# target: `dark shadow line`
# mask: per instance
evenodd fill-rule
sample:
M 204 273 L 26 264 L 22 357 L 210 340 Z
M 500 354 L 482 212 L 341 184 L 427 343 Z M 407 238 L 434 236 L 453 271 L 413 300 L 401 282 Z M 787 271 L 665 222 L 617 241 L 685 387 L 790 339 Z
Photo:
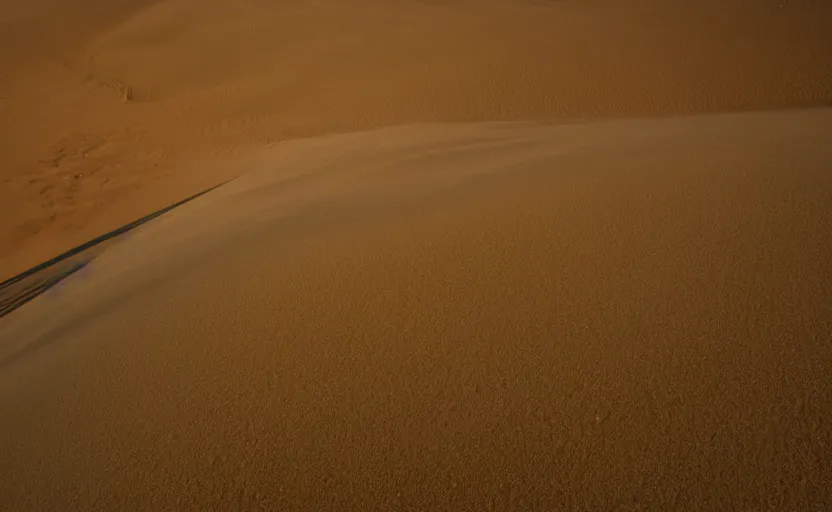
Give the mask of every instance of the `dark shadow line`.
M 0 293 L 9 286 L 21 280 L 88 249 L 100 243 L 115 237 L 133 229 L 169 211 L 212 191 L 221 186 L 227 184 L 230 180 L 214 186 L 175 203 L 107 233 L 95 238 L 19 274 L 0 283 Z
M 81 262 L 71 267 L 66 271 L 50 277 L 43 282 L 37 283 L 25 289 L 18 294 L 12 296 L 7 299 L 0 301 L 0 318 L 4 317 L 27 302 L 44 293 L 56 285 L 61 281 L 85 267 L 88 262 Z
M 44 271 L 97 245 L 117 237 L 176 208 L 234 180 L 229 180 L 195 194 L 93 239 L 0 283 L 0 319 L 41 294 L 84 267 L 89 261 L 80 262 L 73 265 L 68 269 L 55 275 L 46 277 L 43 281 L 30 284 L 16 293 L 12 291 L 11 297 L 3 297 L 3 293 L 16 284 Z

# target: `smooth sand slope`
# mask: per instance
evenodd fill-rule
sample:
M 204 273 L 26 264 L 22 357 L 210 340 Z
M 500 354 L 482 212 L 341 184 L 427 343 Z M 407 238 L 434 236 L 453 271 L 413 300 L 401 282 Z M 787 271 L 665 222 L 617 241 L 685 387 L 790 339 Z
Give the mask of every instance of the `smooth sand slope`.
M 426 121 L 480 121 L 672 115 L 683 113 L 832 105 L 832 2 L 814 0 L 311 0 L 0 0 L 0 279 L 8 278 L 66 249 L 237 174 L 235 167 L 209 165 L 217 156 L 296 137 Z
M 526 123 L 418 126 L 300 141 L 247 156 L 240 166 L 256 170 L 147 224 L 103 252 L 89 267 L 0 321 L 0 508 L 11 510 L 490 510 L 672 510 L 825 510 L 832 502 L 832 273 L 832 109 L 562 125 Z

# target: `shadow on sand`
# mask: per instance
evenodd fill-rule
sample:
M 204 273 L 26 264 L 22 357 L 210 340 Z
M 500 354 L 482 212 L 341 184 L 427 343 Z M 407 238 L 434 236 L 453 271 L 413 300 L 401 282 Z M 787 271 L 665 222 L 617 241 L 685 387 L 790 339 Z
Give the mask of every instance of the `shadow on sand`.
M 82 269 L 118 237 L 142 225 L 227 183 L 224 182 L 166 207 L 114 230 L 102 235 L 0 283 L 0 318 L 4 317 L 23 305 L 52 288 L 66 278 Z

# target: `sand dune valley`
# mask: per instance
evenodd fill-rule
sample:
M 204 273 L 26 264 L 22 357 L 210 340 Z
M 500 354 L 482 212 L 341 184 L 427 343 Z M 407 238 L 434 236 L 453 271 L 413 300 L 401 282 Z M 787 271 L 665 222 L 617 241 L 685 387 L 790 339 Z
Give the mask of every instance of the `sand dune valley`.
M 810 0 L 0 0 L 0 511 L 109 510 L 730 510 L 825 511 L 832 507 L 832 2 Z

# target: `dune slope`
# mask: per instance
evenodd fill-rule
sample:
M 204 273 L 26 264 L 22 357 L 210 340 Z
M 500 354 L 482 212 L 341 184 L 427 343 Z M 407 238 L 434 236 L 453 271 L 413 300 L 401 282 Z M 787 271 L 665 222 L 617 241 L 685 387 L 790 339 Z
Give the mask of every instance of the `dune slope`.
M 149 223 L 107 249 L 54 293 L 43 295 L 0 321 L 0 491 L 3 509 L 244 509 L 372 510 L 733 509 L 821 510 L 830 504 L 832 409 L 832 275 L 828 272 L 832 242 L 832 110 L 814 110 L 556 125 L 513 123 L 414 126 L 299 141 L 246 157 L 247 175 Z

